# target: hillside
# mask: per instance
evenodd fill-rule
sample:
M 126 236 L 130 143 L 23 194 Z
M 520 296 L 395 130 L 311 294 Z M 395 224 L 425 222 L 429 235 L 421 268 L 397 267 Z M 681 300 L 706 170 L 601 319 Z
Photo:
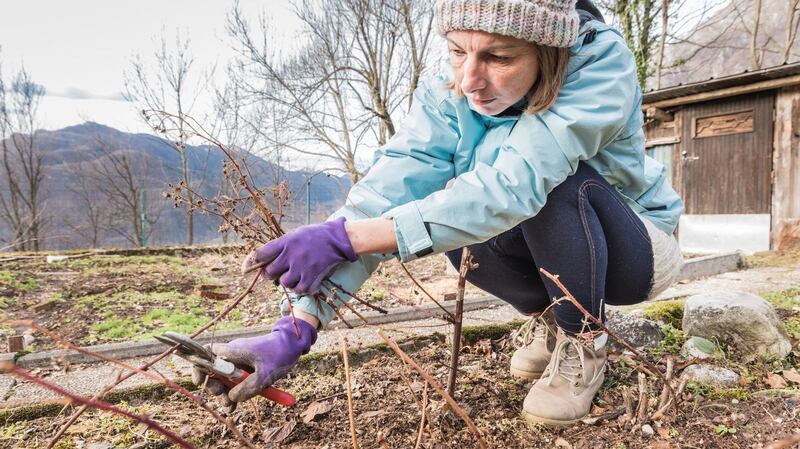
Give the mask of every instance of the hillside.
M 751 56 L 750 48 L 754 21 L 754 2 L 750 0 L 734 0 L 707 17 L 692 33 L 680 33 L 678 39 L 683 41 L 667 46 L 665 56 L 665 66 L 662 78 L 662 88 L 717 78 L 729 75 L 742 73 L 750 70 Z M 762 0 L 757 46 L 762 49 L 762 68 L 773 67 L 781 64 L 785 35 L 786 16 L 788 4 L 787 0 Z M 795 38 L 789 54 L 788 62 L 800 61 L 800 39 Z M 654 88 L 655 76 L 650 76 L 648 80 L 648 91 Z
M 46 226 L 44 249 L 67 249 L 91 246 L 91 242 L 75 229 L 83 230 L 88 224 L 85 196 L 89 193 L 94 201 L 106 201 L 107 197 L 97 194 L 102 190 L 114 190 L 113 181 L 98 179 L 90 173 L 97 171 L 98 164 L 111 168 L 111 159 L 125 157 L 134 173 L 135 181 L 144 186 L 146 208 L 149 220 L 155 220 L 148 245 L 182 244 L 186 242 L 185 212 L 183 208 L 175 209 L 173 203 L 164 196 L 169 184 L 180 180 L 180 156 L 165 140 L 152 135 L 126 133 L 98 123 L 87 122 L 83 124 L 52 131 L 40 130 L 35 133 L 35 145 L 42 152 L 45 175 L 44 185 Z M 290 227 L 304 222 L 306 211 L 305 181 L 310 172 L 284 170 L 267 161 L 254 156 L 248 156 L 249 167 L 257 184 L 262 187 L 274 185 L 276 179 L 287 182 L 292 192 L 291 207 L 286 212 L 286 224 Z M 218 148 L 210 146 L 188 146 L 187 151 L 193 187 L 207 196 L 215 196 L 223 186 L 222 165 L 225 157 Z M 347 178 L 316 176 L 311 185 L 312 214 L 313 220 L 320 220 L 342 203 L 350 184 Z M 122 212 L 108 203 L 103 219 L 103 230 L 97 242 L 100 247 L 123 247 L 132 245 L 124 234 L 130 235 L 132 226 L 121 216 Z M 218 231 L 219 219 L 198 213 L 195 217 L 195 245 L 222 241 Z M 5 236 L 4 228 L 0 227 L 0 237 Z

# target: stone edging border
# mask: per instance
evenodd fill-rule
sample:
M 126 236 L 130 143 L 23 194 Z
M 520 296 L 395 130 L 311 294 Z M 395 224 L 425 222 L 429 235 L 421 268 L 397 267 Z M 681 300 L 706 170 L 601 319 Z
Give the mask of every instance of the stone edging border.
M 680 280 L 691 280 L 735 270 L 743 267 L 745 259 L 741 251 L 716 255 L 705 256 L 687 260 L 680 274 Z M 85 347 L 90 351 L 118 359 L 124 359 L 147 356 L 158 354 L 164 350 L 164 345 L 155 340 L 103 344 Z M 26 369 L 51 366 L 56 363 L 63 364 L 79 364 L 97 362 L 97 360 L 76 351 L 68 350 L 50 350 L 23 355 L 16 360 L 17 364 Z M 437 317 L 442 313 L 436 304 L 425 304 L 420 306 L 399 308 L 387 314 L 372 312 L 362 314 L 368 321 L 370 325 L 377 325 Z M 244 338 L 264 334 L 270 330 L 270 326 L 259 326 L 242 329 L 226 330 L 213 333 L 207 332 L 196 339 L 203 344 L 211 341 L 225 342 L 238 338 Z M 465 312 L 497 305 L 505 305 L 503 301 L 495 297 L 488 296 L 475 298 L 466 298 L 464 304 Z M 358 318 L 349 313 L 344 318 L 355 327 L 364 325 Z M 0 362 L 14 361 L 14 353 L 0 354 Z M 455 307 L 455 301 L 442 304 L 452 312 Z M 332 329 L 345 327 L 343 323 L 337 322 L 328 327 Z

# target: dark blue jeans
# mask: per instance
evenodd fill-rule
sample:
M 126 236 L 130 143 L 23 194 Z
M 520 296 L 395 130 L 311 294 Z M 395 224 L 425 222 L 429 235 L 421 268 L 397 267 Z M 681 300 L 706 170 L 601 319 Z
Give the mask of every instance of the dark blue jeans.
M 468 246 L 479 268 L 469 272 L 466 279 L 474 285 L 502 299 L 526 315 L 543 311 L 553 299 L 565 296 L 555 284 L 540 273 L 539 267 L 557 275 L 564 285 L 588 312 L 605 320 L 604 304 L 623 305 L 641 302 L 647 298 L 652 287 L 653 269 L 652 245 L 645 227 L 638 216 L 627 206 L 619 193 L 591 167 L 581 162 L 576 173 L 568 178 L 547 196 L 546 204 L 539 213 L 513 228 L 482 243 Z M 572 334 L 592 329 L 584 326 L 584 315 L 571 303 L 564 301 L 554 306 L 556 321 L 561 328 Z M 461 249 L 447 252 L 447 256 L 456 268 L 460 265 Z

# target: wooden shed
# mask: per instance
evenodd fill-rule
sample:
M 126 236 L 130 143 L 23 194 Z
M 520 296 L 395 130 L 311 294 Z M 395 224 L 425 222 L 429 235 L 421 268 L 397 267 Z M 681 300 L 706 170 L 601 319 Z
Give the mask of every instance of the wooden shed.
M 775 67 L 652 91 L 644 94 L 643 106 L 646 116 L 646 145 L 648 154 L 665 164 L 674 187 L 684 199 L 686 208 L 678 229 L 678 238 L 685 252 L 713 252 L 735 250 L 750 252 L 787 247 L 800 242 L 800 62 Z

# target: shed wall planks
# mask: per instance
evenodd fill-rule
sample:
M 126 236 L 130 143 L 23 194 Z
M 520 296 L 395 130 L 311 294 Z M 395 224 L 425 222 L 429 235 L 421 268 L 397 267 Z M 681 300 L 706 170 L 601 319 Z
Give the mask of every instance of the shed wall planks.
M 799 239 L 800 235 L 795 235 L 798 231 L 800 219 L 800 86 L 782 89 L 776 94 L 775 113 L 775 126 L 773 164 L 772 226 L 770 242 L 773 249 L 777 249 L 788 244 L 790 240 Z

